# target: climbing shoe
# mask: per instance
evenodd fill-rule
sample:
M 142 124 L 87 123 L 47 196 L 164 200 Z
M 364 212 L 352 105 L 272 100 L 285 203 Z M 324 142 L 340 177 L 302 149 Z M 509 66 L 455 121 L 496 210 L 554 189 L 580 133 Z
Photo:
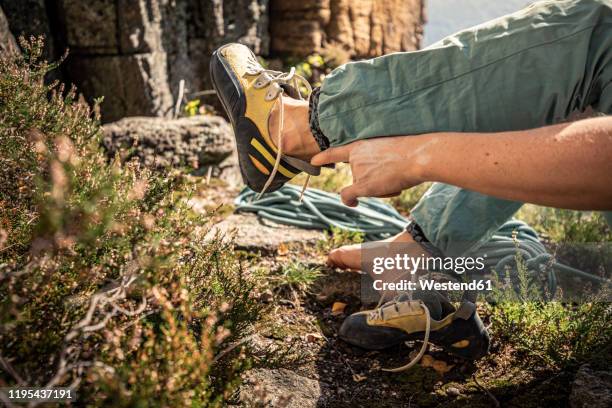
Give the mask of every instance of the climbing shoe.
M 463 358 L 473 360 L 479 359 L 488 353 L 490 340 L 488 333 L 477 313 L 475 304 L 464 300 L 457 310 L 444 297 L 436 292 L 428 292 L 418 295 L 419 299 L 410 300 L 405 296 L 399 297 L 372 310 L 355 313 L 344 320 L 339 332 L 339 337 L 350 344 L 371 350 L 379 350 L 398 345 L 407 341 L 422 340 L 423 344 L 418 354 L 410 363 L 398 368 L 383 370 L 394 372 L 404 371 L 417 363 L 425 352 L 428 342 L 435 344 L 450 353 Z
M 310 91 L 310 86 L 304 78 L 295 73 L 294 68 L 288 73 L 264 69 L 250 49 L 242 44 L 232 43 L 221 47 L 214 52 L 210 64 L 210 72 L 213 85 L 232 125 L 236 140 L 240 169 L 244 182 L 252 189 L 261 193 L 276 190 L 302 171 L 312 175 L 318 175 L 321 169 L 309 163 L 283 154 L 281 144 L 276 148 L 269 131 L 268 123 L 271 111 L 275 104 L 279 103 L 279 133 L 276 140 L 280 141 L 283 118 L 282 96 L 302 99 L 299 89 L 300 83 Z

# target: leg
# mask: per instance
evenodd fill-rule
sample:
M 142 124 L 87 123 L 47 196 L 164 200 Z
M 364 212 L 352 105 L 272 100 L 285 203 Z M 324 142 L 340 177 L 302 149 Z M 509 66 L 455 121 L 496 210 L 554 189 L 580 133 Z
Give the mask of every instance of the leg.
M 598 111 L 609 111 L 612 100 L 601 100 L 602 95 L 612 92 L 607 86 L 612 79 L 612 1 L 572 0 L 540 2 L 518 12 L 451 36 L 422 51 L 392 54 L 370 60 L 346 64 L 332 72 L 322 84 L 318 110 L 319 125 L 333 147 L 372 137 L 452 131 L 493 132 L 534 128 L 564 120 L 574 111 L 582 110 L 591 105 Z
M 425 236 L 434 246 L 447 256 L 459 256 L 482 245 L 521 207 L 522 203 L 498 199 L 442 183 L 435 183 L 425 194 L 411 212 L 411 217 L 422 229 Z
M 335 71 L 326 80 L 321 90 L 318 118 L 321 129 L 329 137 L 331 145 L 342 145 L 358 139 L 388 135 L 445 131 L 499 131 L 532 128 L 561 121 L 577 110 L 583 110 L 589 105 L 602 112 L 611 112 L 612 48 L 612 3 L 603 1 L 563 1 L 539 3 L 511 15 L 449 37 L 429 48 L 415 53 L 398 53 L 368 61 L 348 64 Z M 413 217 L 436 247 L 449 255 L 458 255 L 488 239 L 492 233 L 520 207 L 520 203 L 498 199 L 436 183 L 413 211 Z M 331 262 L 355 268 L 359 263 L 357 248 L 344 248 L 331 255 Z

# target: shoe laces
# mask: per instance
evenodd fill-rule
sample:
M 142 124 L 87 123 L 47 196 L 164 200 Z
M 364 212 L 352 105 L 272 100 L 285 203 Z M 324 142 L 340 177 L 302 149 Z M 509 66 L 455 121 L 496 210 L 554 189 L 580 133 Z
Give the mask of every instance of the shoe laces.
M 429 309 L 422 301 L 418 301 L 419 305 L 423 309 L 426 321 L 425 333 L 421 348 L 416 356 L 406 364 L 402 366 L 394 368 L 382 368 L 382 371 L 393 372 L 401 372 L 410 369 L 421 360 L 427 349 L 431 328 L 431 322 Z M 386 321 L 384 314 L 384 310 L 392 306 L 399 314 L 398 304 L 401 302 L 411 301 L 412 300 L 407 300 L 401 296 L 396 296 L 393 300 L 383 303 L 385 295 L 383 293 L 376 308 L 370 312 L 369 317 L 372 320 L 379 320 Z
M 284 107 L 282 100 L 284 93 L 283 85 L 289 85 L 296 89 L 300 100 L 304 100 L 300 88 L 300 83 L 307 89 L 308 93 L 312 92 L 312 88 L 308 81 L 301 75 L 296 73 L 295 67 L 292 67 L 288 73 L 263 68 L 254 61 L 248 61 L 246 73 L 250 75 L 258 75 L 253 86 L 257 89 L 268 87 L 268 91 L 265 96 L 266 101 L 275 100 L 279 102 L 279 123 L 277 136 L 277 152 L 274 166 L 264 186 L 257 196 L 256 200 L 260 199 L 270 186 L 279 169 L 282 156 L 282 130 L 284 126 Z M 310 175 L 308 175 L 300 193 L 300 202 L 310 179 Z

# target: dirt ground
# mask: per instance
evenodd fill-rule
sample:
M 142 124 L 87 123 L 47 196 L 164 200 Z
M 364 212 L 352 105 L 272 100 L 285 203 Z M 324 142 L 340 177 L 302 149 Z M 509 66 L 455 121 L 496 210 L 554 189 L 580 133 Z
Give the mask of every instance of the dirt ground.
M 237 223 L 224 226 L 224 232 L 235 235 L 236 247 L 251 273 L 270 281 L 288 264 L 297 262 L 320 272 L 319 276 L 306 287 L 263 285 L 258 298 L 268 306 L 264 319 L 254 328 L 254 334 L 249 343 L 255 356 L 253 368 L 246 375 L 237 404 L 243 406 L 304 407 L 513 407 L 568 406 L 573 374 L 536 368 L 518 368 L 511 349 L 493 336 L 490 355 L 477 362 L 464 361 L 430 345 L 425 358 L 418 365 L 403 373 L 382 372 L 382 367 L 395 367 L 405 364 L 420 347 L 420 342 L 384 351 L 368 351 L 349 345 L 338 339 L 337 333 L 344 318 L 354 312 L 373 307 L 360 301 L 360 274 L 328 268 L 325 263 L 325 251 L 320 244 L 325 241 L 324 233 L 301 239 L 299 233 L 280 228 L 277 234 L 264 233 L 263 243 L 249 241 L 254 215 L 246 216 L 249 221 L 232 216 L 232 202 L 237 190 L 211 184 L 206 190 L 206 199 L 192 199 L 203 210 L 217 209 L 215 222 L 237 218 Z M 485 325 L 491 324 L 485 306 L 478 305 Z M 347 305 L 341 312 L 332 312 L 335 302 Z M 273 234 L 273 246 L 265 239 Z

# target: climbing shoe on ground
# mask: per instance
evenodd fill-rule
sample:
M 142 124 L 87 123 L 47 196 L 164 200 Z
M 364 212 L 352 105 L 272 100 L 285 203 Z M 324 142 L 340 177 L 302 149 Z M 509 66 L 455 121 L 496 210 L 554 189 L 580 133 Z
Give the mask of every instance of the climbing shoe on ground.
M 268 123 L 271 111 L 275 104 L 279 102 L 279 134 L 283 121 L 283 110 L 282 99 L 284 95 L 302 99 L 299 89 L 300 83 L 310 90 L 310 86 L 304 78 L 296 74 L 294 68 L 288 73 L 264 69 L 250 49 L 242 44 L 231 43 L 221 47 L 214 52 L 210 64 L 210 72 L 213 85 L 232 125 L 236 140 L 240 168 L 244 182 L 252 189 L 261 193 L 276 190 L 302 171 L 312 175 L 318 175 L 320 169 L 303 160 L 284 155 L 275 145 L 269 131 Z M 274 140 L 280 140 L 280 135 Z
M 464 300 L 457 310 L 444 297 L 436 292 L 429 292 L 419 295 L 420 299 L 409 300 L 406 296 L 399 297 L 372 310 L 355 313 L 345 319 L 339 331 L 339 337 L 350 344 L 370 350 L 379 350 L 398 345 L 407 341 L 422 340 L 423 344 L 417 356 L 409 363 L 402 367 L 384 370 L 394 372 L 406 370 L 418 362 L 425 352 L 428 341 L 461 358 L 473 360 L 479 359 L 488 353 L 490 340 L 488 333 L 477 313 L 475 304 Z

